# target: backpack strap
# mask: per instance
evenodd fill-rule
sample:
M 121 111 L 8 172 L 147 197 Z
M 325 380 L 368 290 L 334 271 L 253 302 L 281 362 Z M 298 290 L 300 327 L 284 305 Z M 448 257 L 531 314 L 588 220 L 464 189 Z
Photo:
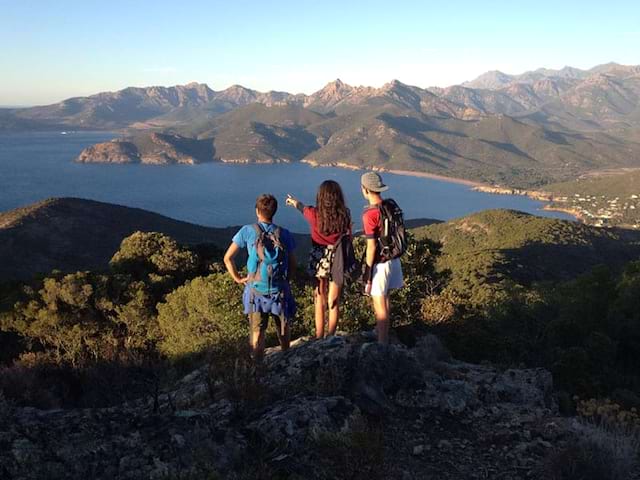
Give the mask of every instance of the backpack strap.
M 264 252 L 263 239 L 265 232 L 258 223 L 252 224 L 252 226 L 256 234 L 256 238 L 254 243 L 254 247 L 259 261 L 255 272 L 249 274 L 248 276 L 250 281 L 261 281 L 261 269 L 260 267 L 264 260 Z
M 266 233 L 264 229 L 257 223 L 252 225 L 256 233 L 255 247 L 258 258 L 261 262 L 264 261 L 264 247 L 262 239 Z
M 272 233 L 270 234 L 275 247 L 279 248 L 280 250 L 284 250 L 284 245 L 281 240 L 281 232 L 282 230 L 280 226 L 276 226 L 276 227 Z

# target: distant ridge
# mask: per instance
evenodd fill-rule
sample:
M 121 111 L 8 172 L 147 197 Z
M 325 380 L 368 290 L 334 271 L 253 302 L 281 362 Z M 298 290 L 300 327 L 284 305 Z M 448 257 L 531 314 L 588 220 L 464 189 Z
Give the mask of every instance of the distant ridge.
M 191 244 L 202 243 L 213 243 L 221 246 L 227 243 L 235 231 L 232 227 L 221 229 L 200 226 L 176 220 L 141 209 L 76 198 L 52 198 L 22 208 L 0 213 L 0 280 L 29 278 L 38 273 L 47 273 L 54 269 L 69 271 L 106 268 L 110 258 L 117 250 L 123 238 L 136 231 L 157 231 L 171 236 L 180 242 Z
M 210 161 L 269 163 L 303 161 L 315 165 L 329 165 L 423 172 L 519 188 L 528 188 L 574 179 L 593 170 L 639 167 L 640 151 L 640 67 L 608 63 L 585 71 L 567 66 L 559 70 L 539 69 L 516 76 L 493 70 L 464 85 L 441 88 L 422 88 L 393 80 L 379 88 L 348 85 L 338 78 L 311 95 L 255 91 L 236 84 L 220 92 L 198 83 L 172 87 L 133 88 L 70 99 L 53 106 L 0 110 L 0 129 L 75 128 L 126 129 L 127 138 L 88 148 L 78 158 L 78 162 L 195 163 Z
M 214 91 L 207 84 L 194 82 L 184 85 L 171 86 L 130 87 L 114 92 L 104 92 L 86 97 L 74 97 L 52 105 L 23 108 L 0 108 L 0 128 L 58 128 L 63 127 L 108 129 L 134 126 L 140 128 L 162 128 L 177 124 L 209 119 L 222 113 L 253 103 L 275 106 L 287 104 L 295 104 L 323 113 L 365 103 L 376 98 L 398 94 L 400 90 L 405 90 L 395 98 L 405 104 L 409 99 L 407 94 L 415 96 L 410 102 L 421 101 L 429 103 L 428 97 L 437 97 L 456 86 L 444 88 L 424 88 L 408 86 L 395 79 L 380 88 L 364 86 L 353 87 L 337 79 L 311 95 L 275 91 L 261 92 L 236 84 L 220 91 Z M 561 90 L 568 88 L 593 75 L 611 75 L 621 78 L 627 78 L 640 74 L 640 66 L 630 66 L 608 63 L 584 71 L 569 66 L 556 70 L 542 68 L 518 75 L 511 75 L 496 70 L 488 72 L 471 81 L 462 83 L 462 87 L 477 90 L 498 90 L 517 83 L 534 84 L 540 81 L 550 80 L 561 84 Z M 436 111 L 454 112 L 458 116 L 464 114 L 460 107 L 473 108 L 477 106 L 453 101 L 454 105 L 439 105 Z M 510 113 L 497 109 L 481 109 L 487 112 Z M 446 103 L 453 100 L 444 95 L 440 102 Z M 480 97 L 487 95 L 479 92 Z
M 80 270 L 102 270 L 107 268 L 109 260 L 118 249 L 122 240 L 136 231 L 160 232 L 170 236 L 180 243 L 194 245 L 206 243 L 213 244 L 223 249 L 227 247 L 239 227 L 233 226 L 222 228 L 206 227 L 174 219 L 142 209 L 77 198 L 53 198 L 1 213 L 0 215 L 0 281 L 27 279 L 38 273 L 48 273 L 54 269 L 69 272 Z M 294 233 L 300 256 L 304 258 L 310 246 L 310 236 Z M 407 226 L 418 227 L 440 222 L 432 219 L 407 220 Z

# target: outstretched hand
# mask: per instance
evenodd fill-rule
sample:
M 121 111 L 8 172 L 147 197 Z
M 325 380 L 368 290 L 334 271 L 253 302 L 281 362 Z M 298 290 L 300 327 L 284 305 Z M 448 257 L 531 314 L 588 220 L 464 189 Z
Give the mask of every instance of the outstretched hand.
M 287 197 L 285 203 L 287 206 L 291 206 L 295 208 L 297 206 L 298 200 L 294 198 L 291 194 L 287 194 Z
M 287 194 L 287 197 L 285 203 L 286 205 L 291 206 L 297 209 L 301 212 L 303 212 L 304 206 L 304 204 L 295 198 L 290 194 Z

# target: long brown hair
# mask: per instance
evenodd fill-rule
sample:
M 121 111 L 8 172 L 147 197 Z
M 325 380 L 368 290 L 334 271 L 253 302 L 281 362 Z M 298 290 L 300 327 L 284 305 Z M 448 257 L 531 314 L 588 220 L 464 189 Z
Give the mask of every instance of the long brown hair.
M 317 213 L 317 226 L 320 233 L 324 235 L 328 235 L 348 232 L 351 226 L 351 219 L 349 209 L 346 207 L 342 190 L 340 186 L 337 182 L 330 180 L 326 180 L 320 186 L 317 193 L 316 203 Z

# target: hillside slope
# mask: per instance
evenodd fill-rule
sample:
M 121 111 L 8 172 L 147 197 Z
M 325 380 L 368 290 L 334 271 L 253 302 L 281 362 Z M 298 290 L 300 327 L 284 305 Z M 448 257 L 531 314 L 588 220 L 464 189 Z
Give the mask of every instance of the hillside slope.
M 104 269 L 124 238 L 136 231 L 155 231 L 167 234 L 180 242 L 189 244 L 212 243 L 222 247 L 228 243 L 235 232 L 233 228 L 218 229 L 200 226 L 172 219 L 148 211 L 88 200 L 71 198 L 60 198 L 46 200 L 26 207 L 0 213 L 0 279 L 27 279 L 36 273 L 47 273 L 54 269 L 69 271 L 92 269 Z
M 261 163 L 303 161 L 318 165 L 347 165 L 359 168 L 377 168 L 423 172 L 525 188 L 574 178 L 593 169 L 633 167 L 640 152 L 640 143 L 631 140 L 623 141 L 599 132 L 576 134 L 554 130 L 506 115 L 484 116 L 478 119 L 465 120 L 452 115 L 427 115 L 420 109 L 387 97 L 379 97 L 376 103 L 357 106 L 340 115 L 323 115 L 299 106 L 266 106 L 259 104 L 248 105 L 212 119 L 174 130 L 180 141 L 162 142 L 153 140 L 159 133 L 137 135 L 119 142 L 108 142 L 87 148 L 80 155 L 79 162 L 122 162 L 122 147 L 130 147 L 132 161 L 149 159 L 149 163 L 187 159 L 192 162 L 212 159 L 228 162 Z M 193 150 L 205 151 L 204 155 L 194 155 Z
M 545 282 L 569 280 L 589 271 L 598 264 L 606 265 L 615 270 L 623 266 L 626 262 L 637 259 L 640 254 L 640 232 L 597 228 L 569 221 L 539 217 L 520 212 L 507 210 L 488 210 L 444 223 L 415 229 L 415 233 L 420 238 L 426 237 L 442 243 L 442 255 L 438 260 L 438 269 L 451 271 L 452 279 L 451 286 L 461 294 L 469 297 L 473 304 L 490 304 L 508 283 L 530 286 L 537 282 Z

